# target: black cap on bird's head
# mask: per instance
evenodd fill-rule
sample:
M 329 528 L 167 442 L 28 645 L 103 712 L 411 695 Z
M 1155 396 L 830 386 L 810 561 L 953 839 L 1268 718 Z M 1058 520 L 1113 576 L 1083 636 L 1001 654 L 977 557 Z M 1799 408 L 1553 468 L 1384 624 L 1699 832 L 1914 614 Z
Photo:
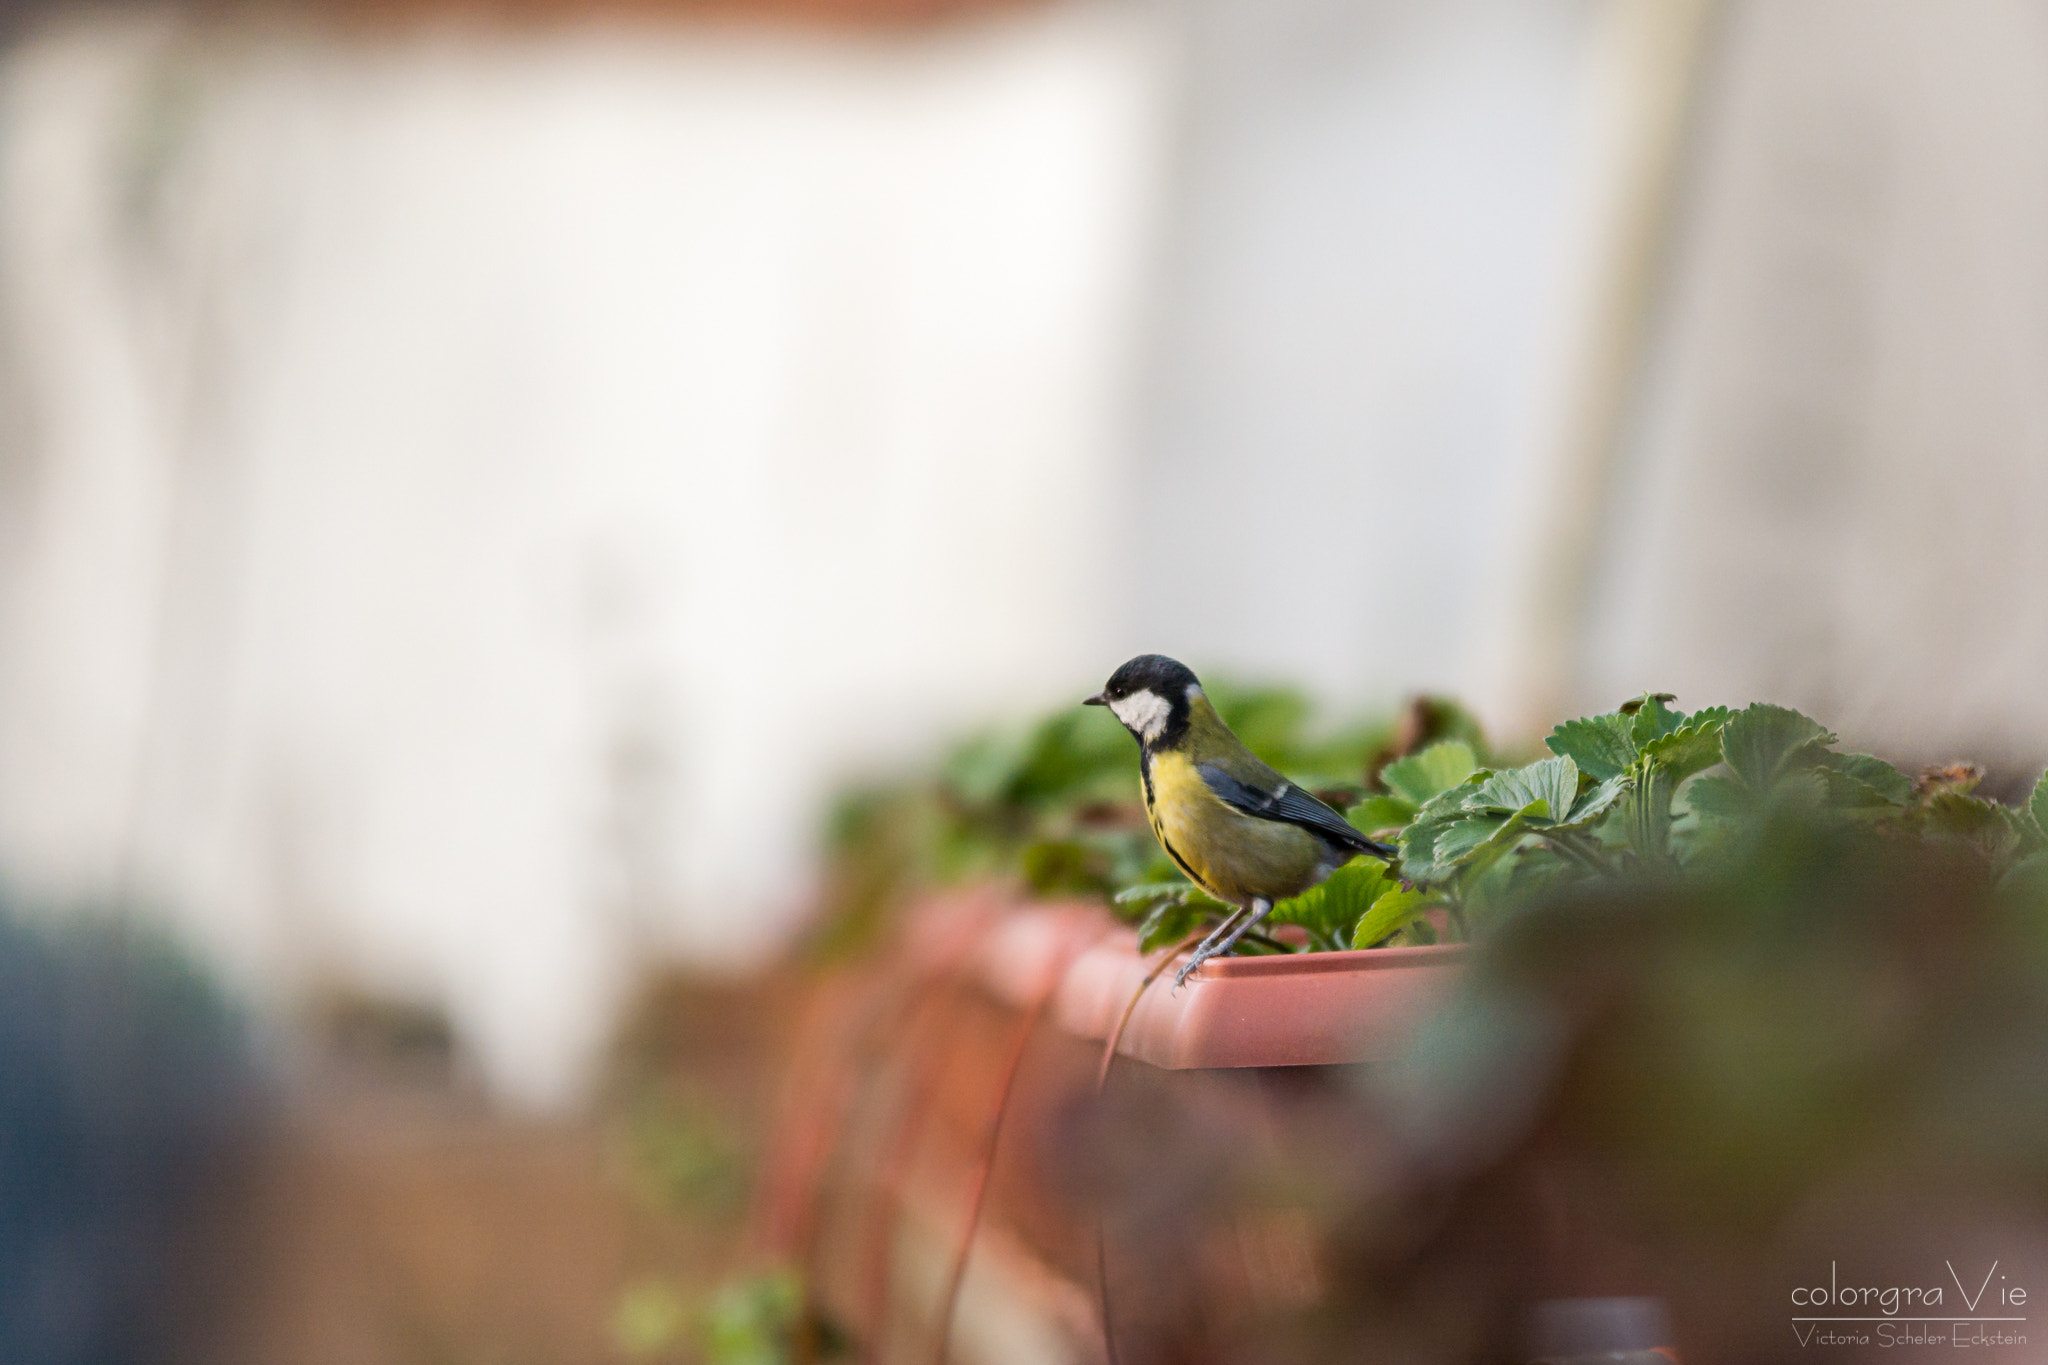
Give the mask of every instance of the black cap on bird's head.
M 1135 657 L 1116 670 L 1101 692 L 1084 700 L 1085 705 L 1106 705 L 1141 742 L 1148 745 L 1170 744 L 1185 729 L 1191 700 L 1202 693 L 1198 680 L 1188 667 L 1164 655 L 1148 654 Z

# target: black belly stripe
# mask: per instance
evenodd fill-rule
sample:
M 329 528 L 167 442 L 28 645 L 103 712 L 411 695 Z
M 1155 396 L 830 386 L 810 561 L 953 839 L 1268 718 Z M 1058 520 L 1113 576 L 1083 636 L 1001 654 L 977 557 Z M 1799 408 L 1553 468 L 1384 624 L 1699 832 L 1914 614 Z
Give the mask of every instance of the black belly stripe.
M 1143 782 L 1146 806 L 1156 838 L 1169 857 L 1190 881 L 1207 894 L 1215 894 L 1178 853 L 1164 834 L 1163 825 L 1157 815 L 1150 770 L 1150 755 L 1147 754 L 1141 764 L 1141 774 Z
M 1210 890 L 1181 857 L 1162 833 L 1158 834 L 1159 841 L 1172 860 L 1195 885 L 1206 891 Z

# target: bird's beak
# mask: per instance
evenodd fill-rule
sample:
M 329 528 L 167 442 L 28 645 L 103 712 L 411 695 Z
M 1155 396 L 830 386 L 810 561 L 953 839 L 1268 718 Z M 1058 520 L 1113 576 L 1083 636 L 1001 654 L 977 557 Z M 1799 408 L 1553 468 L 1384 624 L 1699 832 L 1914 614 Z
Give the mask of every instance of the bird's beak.
M 1103 693 L 1099 693 L 1085 698 L 1082 704 L 1092 706 L 1105 706 L 1109 703 L 1107 698 Z

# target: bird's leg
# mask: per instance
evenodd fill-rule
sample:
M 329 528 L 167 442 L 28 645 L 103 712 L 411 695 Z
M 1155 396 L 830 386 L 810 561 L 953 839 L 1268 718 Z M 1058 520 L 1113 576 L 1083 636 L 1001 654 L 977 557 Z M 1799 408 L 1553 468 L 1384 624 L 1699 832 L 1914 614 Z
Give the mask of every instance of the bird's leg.
M 1244 913 L 1247 907 L 1234 907 L 1229 915 L 1197 946 L 1190 963 L 1198 963 L 1213 954 L 1214 947 L 1232 928 Z M 1185 970 L 1193 970 L 1191 966 Z M 1180 984 L 1177 977 L 1176 985 Z
M 1175 982 L 1176 989 L 1183 985 L 1187 977 L 1200 967 L 1207 959 L 1229 953 L 1246 932 L 1262 921 L 1272 908 L 1272 901 L 1262 898 L 1254 898 L 1248 907 L 1249 913 L 1241 919 L 1235 914 L 1199 945 L 1187 963 L 1178 970 Z

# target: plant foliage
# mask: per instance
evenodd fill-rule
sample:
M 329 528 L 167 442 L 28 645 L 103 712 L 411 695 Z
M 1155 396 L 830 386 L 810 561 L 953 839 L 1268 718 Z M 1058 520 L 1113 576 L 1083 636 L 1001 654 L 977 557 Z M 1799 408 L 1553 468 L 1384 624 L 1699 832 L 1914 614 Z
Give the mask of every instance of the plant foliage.
M 1511 907 L 1599 880 L 1641 876 L 1682 877 L 1749 845 L 1768 822 L 1786 815 L 1956 846 L 1987 862 L 1991 876 L 2048 882 L 2048 776 L 2021 805 L 2007 806 L 1975 794 L 1981 771 L 1963 764 L 1912 776 L 1870 754 L 1840 752 L 1828 728 L 1795 710 L 1768 704 L 1681 711 L 1669 693 L 1645 693 L 1610 712 L 1564 721 L 1548 734 L 1545 755 L 1523 764 L 1502 763 L 1461 708 L 1439 700 L 1418 701 L 1404 718 L 1319 732 L 1301 695 L 1281 689 L 1210 689 L 1227 722 L 1259 756 L 1344 809 L 1352 825 L 1400 850 L 1392 865 L 1359 858 L 1301 896 L 1279 904 L 1239 951 L 1294 951 L 1425 943 L 1479 933 Z M 1232 912 L 1184 879 L 1156 846 L 1142 816 L 1132 747 L 1111 716 L 1072 707 L 1031 728 L 979 737 L 948 757 L 931 801 L 906 803 L 924 828 L 896 839 L 900 866 L 919 865 L 925 882 L 1012 875 L 1040 894 L 1099 894 L 1138 927 L 1146 951 L 1182 941 Z M 865 827 L 856 847 L 886 847 Z

